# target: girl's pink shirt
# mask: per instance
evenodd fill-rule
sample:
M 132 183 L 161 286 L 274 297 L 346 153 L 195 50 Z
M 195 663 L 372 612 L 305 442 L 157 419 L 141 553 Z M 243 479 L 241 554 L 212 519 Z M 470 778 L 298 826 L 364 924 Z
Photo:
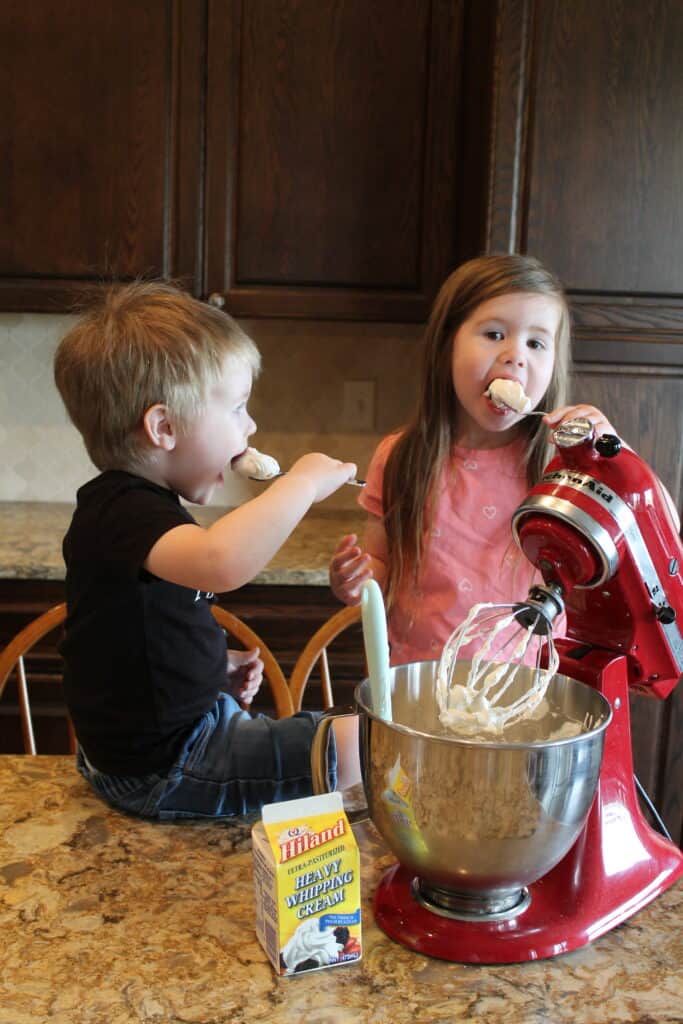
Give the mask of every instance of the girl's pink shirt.
M 529 491 L 524 463 L 524 442 L 517 441 L 501 448 L 486 450 L 455 448 L 438 484 L 434 519 L 419 581 L 406 584 L 389 616 L 388 627 L 392 665 L 438 659 L 450 634 L 465 618 L 473 605 L 480 602 L 508 603 L 525 599 L 532 584 L 541 578 L 513 541 L 510 517 Z M 395 433 L 379 444 L 368 469 L 366 486 L 358 499 L 360 505 L 371 514 L 382 518 L 382 480 L 387 457 L 398 437 Z M 465 657 L 472 657 L 473 647 L 462 650 Z M 558 621 L 555 633 L 562 635 L 563 623 Z

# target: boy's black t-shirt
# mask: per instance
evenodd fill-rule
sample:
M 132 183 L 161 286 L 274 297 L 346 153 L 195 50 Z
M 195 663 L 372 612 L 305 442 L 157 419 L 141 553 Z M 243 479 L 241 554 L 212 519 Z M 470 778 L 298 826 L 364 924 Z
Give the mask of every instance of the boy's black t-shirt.
M 75 513 L 63 543 L 66 572 L 67 607 L 66 636 L 59 648 L 65 660 L 64 692 L 79 740 L 91 764 L 107 774 L 139 776 L 166 769 L 193 724 L 212 707 L 226 680 L 226 639 L 210 612 L 213 595 L 169 583 L 149 574 L 142 565 L 155 542 L 171 528 L 196 522 L 175 493 L 132 474 L 108 470 L 79 489 Z

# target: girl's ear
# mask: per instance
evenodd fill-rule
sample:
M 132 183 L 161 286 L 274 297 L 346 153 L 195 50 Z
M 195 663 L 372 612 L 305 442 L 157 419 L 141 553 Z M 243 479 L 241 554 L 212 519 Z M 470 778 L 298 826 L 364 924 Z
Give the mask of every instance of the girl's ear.
M 163 404 L 157 403 L 146 410 L 143 417 L 143 428 L 146 436 L 154 447 L 167 451 L 173 450 L 176 444 L 176 430 L 167 407 Z

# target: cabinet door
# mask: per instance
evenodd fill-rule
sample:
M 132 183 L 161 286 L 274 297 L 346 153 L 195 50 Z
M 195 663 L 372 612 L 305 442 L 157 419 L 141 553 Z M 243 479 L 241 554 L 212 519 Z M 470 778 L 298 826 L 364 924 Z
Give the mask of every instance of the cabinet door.
M 675 0 L 623 0 L 615 4 L 581 0 L 499 0 L 493 104 L 490 201 L 487 230 L 489 248 L 526 250 L 550 264 L 569 291 L 578 340 L 657 344 L 663 351 L 652 353 L 657 362 L 680 366 L 683 337 L 683 261 L 681 257 L 681 225 L 683 221 L 683 75 L 681 69 L 683 5 Z
M 6 310 L 55 310 L 67 308 L 75 288 L 82 291 L 105 278 L 125 279 L 159 274 L 183 277 L 192 286 L 198 274 L 198 215 L 201 159 L 200 108 L 203 4 L 194 0 L 125 0 L 104 4 L 83 0 L 43 0 L 39 3 L 4 0 L 0 7 L 0 36 L 3 54 L 0 68 L 0 308 Z
M 455 247 L 455 162 L 464 0 L 209 0 L 209 68 L 207 114 L 207 290 L 232 313 L 241 315 L 423 320 L 436 289 L 453 262 Z

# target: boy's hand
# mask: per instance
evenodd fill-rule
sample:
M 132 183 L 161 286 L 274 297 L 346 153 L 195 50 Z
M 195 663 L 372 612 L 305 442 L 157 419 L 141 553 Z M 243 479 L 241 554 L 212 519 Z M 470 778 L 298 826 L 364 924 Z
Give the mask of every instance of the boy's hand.
M 593 424 L 596 438 L 606 433 L 617 434 L 617 432 L 601 411 L 591 405 L 579 404 L 581 405 L 562 406 L 545 414 L 543 420 L 549 427 L 556 428 L 563 422 L 578 418 L 588 419 Z
M 313 489 L 313 503 L 320 502 L 333 493 L 347 481 L 356 477 L 357 468 L 354 463 L 344 463 L 321 453 L 308 453 L 297 460 L 285 476 L 303 477 Z
M 330 562 L 329 569 L 330 586 L 336 597 L 343 603 L 347 605 L 359 605 L 361 597 L 362 584 L 373 577 L 370 554 L 364 553 L 357 543 L 357 537 L 354 533 L 343 537 L 340 541 Z
M 259 690 L 262 682 L 264 665 L 259 656 L 259 647 L 248 651 L 227 650 L 227 682 L 224 689 L 243 704 L 250 704 Z

